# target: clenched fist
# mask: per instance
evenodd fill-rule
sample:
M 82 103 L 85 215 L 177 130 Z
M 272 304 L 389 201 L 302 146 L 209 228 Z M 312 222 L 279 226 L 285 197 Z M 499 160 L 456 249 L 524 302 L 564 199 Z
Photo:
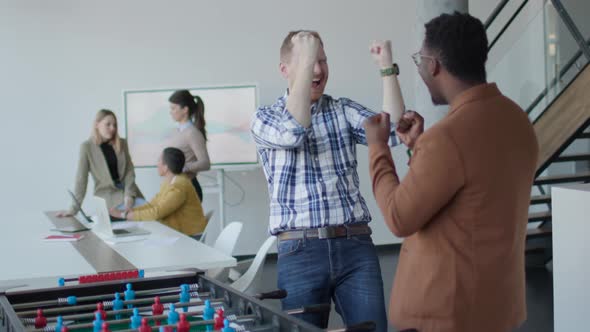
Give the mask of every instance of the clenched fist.
M 317 62 L 320 43 L 319 39 L 315 37 L 315 36 L 308 32 L 301 32 L 292 37 L 291 41 L 293 45 L 293 54 L 296 56 L 293 58 L 297 63 L 298 65 L 313 66 Z
M 373 41 L 370 47 L 370 52 L 373 58 L 377 64 L 380 68 L 390 68 L 393 64 L 393 60 L 391 46 L 391 41 L 387 40 L 383 41 Z
M 374 144 L 383 143 L 387 144 L 389 140 L 391 128 L 390 116 L 387 112 L 382 112 L 366 119 L 364 122 L 364 126 L 366 135 L 367 142 L 369 145 Z
M 422 116 L 416 112 L 412 111 L 407 111 L 409 112 L 404 113 L 402 117 L 399 122 L 398 126 L 396 130 L 397 135 L 400 139 L 408 148 L 413 149 L 415 144 L 419 137 L 424 131 L 424 120 Z

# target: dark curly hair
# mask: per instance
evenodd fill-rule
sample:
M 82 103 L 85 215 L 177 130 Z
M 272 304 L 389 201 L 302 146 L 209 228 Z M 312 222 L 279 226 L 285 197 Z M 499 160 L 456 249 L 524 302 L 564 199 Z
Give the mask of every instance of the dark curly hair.
M 471 82 L 486 82 L 486 76 L 485 64 L 487 60 L 488 48 L 488 42 L 485 28 L 480 20 L 468 14 L 455 12 L 452 14 L 443 14 L 433 19 L 425 24 L 425 37 L 424 44 L 428 49 L 437 54 L 442 65 L 454 76 L 464 81 Z

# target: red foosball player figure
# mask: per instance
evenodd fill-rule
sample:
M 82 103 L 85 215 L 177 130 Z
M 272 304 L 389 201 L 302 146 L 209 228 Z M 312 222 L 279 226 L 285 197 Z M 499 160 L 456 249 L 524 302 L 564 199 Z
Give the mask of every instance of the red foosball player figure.
M 138 330 L 140 331 L 138 332 L 151 332 L 152 330 L 148 323 L 148 319 L 144 317 L 144 318 L 141 319 L 141 324 Z
M 190 328 L 190 324 L 187 320 L 186 316 L 183 312 L 180 316 L 180 319 L 177 325 L 176 331 L 179 332 L 189 332 Z
M 162 315 L 164 311 L 164 307 L 161 303 L 159 295 L 154 298 L 154 304 L 152 304 L 152 314 L 153 316 Z M 160 325 L 160 321 L 156 319 L 155 322 L 156 326 L 158 326 Z
M 107 322 L 104 322 L 102 323 L 101 332 L 112 332 L 109 330 L 109 326 Z
M 96 308 L 98 309 L 93 313 L 100 313 L 101 315 L 102 320 L 106 320 L 107 319 L 107 315 L 102 302 L 98 302 Z
M 214 330 L 221 330 L 224 326 L 224 312 L 222 308 L 219 308 L 216 312 L 216 314 L 214 320 Z
M 46 327 L 47 323 L 47 319 L 43 316 L 43 312 L 42 309 L 38 309 L 37 312 L 37 317 L 36 315 L 34 326 L 35 324 L 35 328 L 40 329 Z

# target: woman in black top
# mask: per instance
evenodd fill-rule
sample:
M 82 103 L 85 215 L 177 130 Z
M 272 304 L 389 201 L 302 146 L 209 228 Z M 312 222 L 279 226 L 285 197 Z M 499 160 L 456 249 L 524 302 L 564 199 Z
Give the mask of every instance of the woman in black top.
M 109 208 L 115 207 L 124 210 L 128 210 L 135 206 L 145 204 L 144 198 L 135 183 L 134 167 L 130 157 L 127 142 L 119 136 L 116 116 L 111 110 L 100 110 L 97 114 L 94 124 L 91 137 L 81 145 L 74 194 L 78 202 L 82 202 L 87 189 L 88 175 L 92 176 L 95 184 L 94 195 L 105 199 Z M 61 217 L 75 215 L 79 209 L 77 202 L 72 202 L 72 207 L 66 211 L 61 211 L 57 215 Z

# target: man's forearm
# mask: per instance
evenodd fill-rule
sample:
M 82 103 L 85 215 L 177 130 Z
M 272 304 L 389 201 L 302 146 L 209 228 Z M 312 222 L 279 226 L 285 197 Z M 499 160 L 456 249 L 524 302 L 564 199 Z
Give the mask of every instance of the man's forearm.
M 389 113 L 393 122 L 397 124 L 399 121 L 405 109 L 405 108 L 397 75 L 391 75 L 382 77 L 383 91 L 383 111 Z
M 302 65 L 298 66 L 295 79 L 289 92 L 289 95 L 287 101 L 287 109 L 299 124 L 306 128 L 310 127 L 311 123 L 311 112 L 310 108 L 311 100 L 311 88 L 313 76 L 313 68 L 314 64 L 309 65 Z
M 399 185 L 399 181 L 391 153 L 388 146 L 384 144 L 369 144 L 369 171 L 372 182 L 372 187 L 376 202 L 384 217 L 385 223 L 393 234 L 399 237 L 403 236 L 399 227 L 399 219 L 396 213 L 397 209 L 395 205 L 395 192 Z

